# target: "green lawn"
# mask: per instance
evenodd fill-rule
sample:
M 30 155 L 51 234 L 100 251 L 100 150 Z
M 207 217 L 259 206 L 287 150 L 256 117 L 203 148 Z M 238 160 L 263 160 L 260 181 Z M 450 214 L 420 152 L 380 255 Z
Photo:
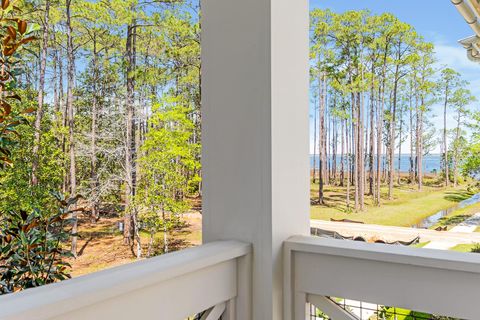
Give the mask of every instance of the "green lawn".
M 382 189 L 382 195 L 383 203 L 381 207 L 374 206 L 372 202 L 372 197 L 365 196 L 365 200 L 367 208 L 365 212 L 353 212 L 345 207 L 346 188 L 326 186 L 325 189 L 325 197 L 326 205 L 318 206 L 318 185 L 312 185 L 311 190 L 312 203 L 311 210 L 311 219 L 330 220 L 330 218 L 356 220 L 371 224 L 389 225 L 396 226 L 408 226 L 415 225 L 423 219 L 439 211 L 453 206 L 457 203 L 472 196 L 474 193 L 467 190 L 461 187 L 456 189 L 451 188 L 447 189 L 440 187 L 425 187 L 423 192 L 419 192 L 413 187 L 407 185 L 397 186 L 394 193 L 395 199 L 390 201 L 386 200 L 386 189 Z M 350 198 L 353 199 L 353 192 Z
M 384 310 L 385 314 L 383 315 L 385 319 L 392 320 L 408 320 L 425 319 L 429 319 L 431 316 L 428 314 L 420 312 L 411 311 L 406 309 L 398 308 L 388 308 Z
M 454 247 L 450 248 L 449 250 L 461 252 L 471 252 L 471 251 L 475 246 L 479 246 L 476 244 L 459 244 Z
M 431 241 L 427 241 L 425 242 L 421 242 L 417 244 L 411 245 L 411 247 L 418 248 L 422 248 L 429 244 L 430 242 Z

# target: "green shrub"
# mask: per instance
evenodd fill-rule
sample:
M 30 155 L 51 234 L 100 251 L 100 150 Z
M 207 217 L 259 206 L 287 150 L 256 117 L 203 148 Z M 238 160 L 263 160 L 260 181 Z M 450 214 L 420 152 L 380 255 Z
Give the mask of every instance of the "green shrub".
M 70 278 L 69 272 L 70 266 L 65 260 L 73 255 L 62 247 L 71 236 L 68 229 L 71 223 L 71 212 L 69 208 L 76 202 L 76 198 L 67 200 L 63 199 L 60 195 L 55 195 L 61 205 L 59 210 L 51 216 L 37 209 L 29 213 L 25 211 L 0 213 L 0 295 L 52 283 Z
M 478 243 L 477 243 L 471 248 L 470 252 L 475 253 L 480 253 L 480 244 Z

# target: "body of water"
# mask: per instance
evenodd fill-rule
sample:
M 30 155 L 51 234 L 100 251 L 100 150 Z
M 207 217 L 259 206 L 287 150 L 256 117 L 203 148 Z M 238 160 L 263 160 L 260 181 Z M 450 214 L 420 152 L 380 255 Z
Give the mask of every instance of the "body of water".
M 431 173 L 440 171 L 441 161 L 441 154 L 430 154 L 432 155 L 427 155 L 423 157 L 423 169 L 424 173 Z M 410 154 L 402 154 L 400 158 L 400 172 L 408 172 L 410 168 Z M 395 155 L 394 167 L 396 171 L 398 167 L 398 155 Z M 312 169 L 314 162 L 314 157 L 312 154 L 310 157 L 310 163 Z M 337 168 L 340 168 L 340 154 L 337 157 Z M 328 156 L 329 161 L 332 162 L 333 158 L 332 156 Z M 318 154 L 316 157 L 317 161 L 316 166 L 318 169 Z M 382 162 L 384 162 L 385 156 L 382 156 Z M 368 165 L 367 161 L 366 163 L 367 167 Z
M 458 203 L 458 204 L 454 206 L 440 211 L 424 219 L 419 223 L 411 227 L 418 228 L 429 228 L 436 224 L 440 219 L 454 212 L 455 211 L 474 204 L 480 202 L 480 192 L 471 197 Z

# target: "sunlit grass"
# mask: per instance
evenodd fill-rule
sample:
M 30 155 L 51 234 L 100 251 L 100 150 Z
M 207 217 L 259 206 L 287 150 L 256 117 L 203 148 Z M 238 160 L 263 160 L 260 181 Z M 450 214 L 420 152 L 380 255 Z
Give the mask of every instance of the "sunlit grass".
M 427 241 L 425 242 L 421 242 L 410 246 L 413 247 L 418 248 L 422 248 L 429 244 L 430 242 L 431 241 Z
M 408 227 L 416 224 L 425 218 L 439 211 L 453 206 L 460 201 L 468 198 L 474 194 L 462 187 L 456 188 L 449 188 L 426 186 L 421 192 L 417 191 L 415 186 L 408 185 L 396 186 L 394 190 L 394 200 L 387 200 L 387 189 L 382 187 L 382 206 L 378 207 L 373 204 L 373 198 L 370 196 L 365 196 L 366 211 L 362 212 L 355 212 L 346 208 L 346 187 L 325 186 L 325 205 L 320 206 L 316 204 L 318 200 L 318 184 L 311 185 L 311 190 L 312 205 L 311 208 L 311 218 L 323 220 L 338 219 L 345 219 L 356 220 L 371 224 L 398 226 L 403 226 Z M 352 187 L 351 198 L 351 206 L 353 206 L 353 189 Z
M 478 246 L 478 244 L 459 244 L 449 249 L 450 250 L 454 251 L 467 253 L 471 252 L 472 249 L 476 246 Z

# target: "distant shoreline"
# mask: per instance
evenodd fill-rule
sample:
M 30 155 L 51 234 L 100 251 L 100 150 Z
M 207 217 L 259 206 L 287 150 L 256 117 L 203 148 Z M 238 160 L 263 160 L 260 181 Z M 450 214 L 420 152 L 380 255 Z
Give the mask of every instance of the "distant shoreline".
M 425 177 L 435 177 L 437 175 L 436 173 L 428 172 L 424 172 L 423 175 Z M 410 173 L 409 171 L 400 171 L 400 174 L 404 177 L 408 177 Z M 311 168 L 310 171 L 311 171 L 311 175 L 313 175 L 313 168 Z M 337 172 L 340 172 L 339 168 L 337 168 Z M 395 170 L 395 174 L 397 174 L 397 172 L 399 171 Z M 316 171 L 317 173 L 318 171 L 318 166 Z M 368 172 L 368 169 L 365 171 Z
M 439 157 L 443 154 L 437 153 L 433 153 L 431 154 L 425 155 L 422 157 Z M 402 153 L 401 156 L 404 157 L 410 157 L 410 153 Z M 338 153 L 335 155 L 340 156 L 341 156 L 341 153 Z M 389 155 L 387 154 L 382 154 L 382 157 L 385 156 Z M 310 152 L 310 156 L 312 156 L 315 154 L 311 153 Z M 328 156 L 332 156 L 334 154 L 328 154 Z M 395 155 L 397 158 L 399 154 L 395 154 Z M 314 155 L 318 156 L 318 153 Z
M 423 172 L 433 174 L 438 173 L 441 169 L 441 154 L 430 154 L 423 157 L 422 162 Z M 400 157 L 400 172 L 404 173 L 408 173 L 410 168 L 410 154 L 403 154 L 399 155 L 397 153 L 394 157 L 394 166 L 396 173 L 399 167 L 398 163 Z M 318 154 L 316 155 L 310 154 L 310 165 L 312 169 L 315 163 L 316 170 L 319 167 L 318 162 Z M 341 154 L 336 154 L 335 158 L 336 158 L 337 167 L 341 165 Z M 332 162 L 334 155 L 328 155 L 327 158 L 329 163 L 333 163 Z M 387 155 L 381 155 L 382 165 L 384 164 L 384 160 Z M 368 161 L 364 164 L 368 167 Z M 374 162 L 376 164 L 377 155 Z

